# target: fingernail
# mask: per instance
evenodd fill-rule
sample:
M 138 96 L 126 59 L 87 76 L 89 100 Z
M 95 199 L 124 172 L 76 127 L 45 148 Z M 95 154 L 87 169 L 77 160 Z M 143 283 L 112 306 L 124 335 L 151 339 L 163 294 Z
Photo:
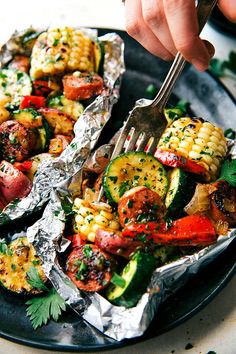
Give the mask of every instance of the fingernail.
M 191 62 L 193 66 L 194 64 L 195 68 L 201 72 L 203 72 L 208 69 L 209 63 L 207 62 L 198 60 L 194 59 Z

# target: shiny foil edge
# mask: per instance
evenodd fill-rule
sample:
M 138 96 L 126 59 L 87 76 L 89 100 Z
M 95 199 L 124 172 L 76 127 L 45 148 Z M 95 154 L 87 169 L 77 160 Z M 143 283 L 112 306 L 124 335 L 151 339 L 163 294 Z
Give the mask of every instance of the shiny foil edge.
M 98 39 L 103 43 L 105 48 L 104 69 L 103 77 L 105 85 L 105 89 L 84 111 L 74 126 L 75 137 L 69 145 L 58 158 L 45 160 L 40 166 L 34 178 L 32 189 L 28 196 L 18 201 L 14 201 L 8 204 L 0 214 L 0 225 L 4 225 L 12 221 L 29 215 L 36 211 L 41 209 L 49 199 L 51 190 L 63 181 L 67 180 L 70 176 L 76 173 L 81 167 L 98 140 L 104 126 L 110 117 L 113 106 L 118 100 L 119 96 L 119 92 L 122 76 L 125 70 L 124 57 L 124 43 L 120 36 L 114 32 L 103 35 Z M 20 40 L 29 29 L 19 32 L 16 32 L 4 46 L 0 49 L 0 58 L 1 62 L 5 63 L 11 59 L 11 55 L 17 51 L 22 53 L 23 49 L 19 47 Z M 93 39 L 98 34 L 96 30 L 80 28 L 82 31 Z

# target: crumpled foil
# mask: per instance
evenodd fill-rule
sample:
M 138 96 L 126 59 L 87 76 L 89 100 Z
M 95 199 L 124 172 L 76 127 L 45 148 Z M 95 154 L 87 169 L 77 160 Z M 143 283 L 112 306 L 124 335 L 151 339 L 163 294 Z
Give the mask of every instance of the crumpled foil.
M 28 196 L 17 202 L 12 202 L 5 207 L 4 211 L 0 213 L 0 226 L 11 221 L 28 215 L 42 208 L 48 200 L 52 189 L 62 182 L 66 180 L 76 173 L 81 167 L 98 140 L 103 127 L 110 117 L 112 108 L 119 98 L 119 91 L 122 75 L 125 69 L 124 60 L 124 44 L 121 38 L 115 33 L 109 33 L 98 38 L 104 45 L 105 50 L 104 69 L 103 77 L 105 85 L 105 89 L 84 111 L 74 126 L 75 137 L 69 145 L 58 158 L 45 160 L 40 166 L 34 178 L 32 190 Z M 22 46 L 22 39 L 29 31 L 37 33 L 42 31 L 42 29 L 38 30 L 31 28 L 18 33 L 17 31 L 6 44 L 0 49 L 0 62 L 3 66 L 10 60 L 15 53 L 24 53 L 25 49 L 29 55 L 29 50 Z M 90 29 L 82 29 L 86 35 L 93 39 L 96 38 L 97 31 Z
M 33 243 L 37 253 L 42 259 L 44 269 L 51 282 L 61 296 L 74 311 L 95 327 L 106 335 L 118 341 L 139 336 L 143 334 L 150 324 L 160 305 L 168 296 L 176 291 L 186 283 L 192 275 L 197 273 L 200 268 L 205 266 L 212 261 L 229 246 L 236 236 L 236 229 L 231 229 L 226 236 L 219 236 L 216 244 L 207 247 L 191 255 L 186 255 L 175 261 L 158 268 L 154 272 L 149 285 L 148 289 L 135 307 L 127 309 L 124 307 L 114 306 L 98 293 L 86 293 L 77 289 L 61 268 L 57 260 L 57 252 L 62 253 L 68 245 L 68 241 L 63 239 L 63 235 L 65 215 L 62 205 L 62 201 L 66 198 L 73 199 L 73 195 L 75 195 L 81 190 L 82 176 L 83 168 L 69 180 L 65 183 L 61 184 L 60 188 L 54 189 L 51 194 L 51 198 L 44 212 L 42 219 L 37 221 L 33 226 L 28 229 L 27 234 L 29 241 Z M 112 143 L 114 146 L 114 139 L 110 144 L 102 146 L 88 157 L 83 167 L 92 171 L 100 171 L 101 165 L 105 162 L 99 158 L 106 152 L 112 153 Z M 236 142 L 231 142 L 231 155 L 235 153 Z

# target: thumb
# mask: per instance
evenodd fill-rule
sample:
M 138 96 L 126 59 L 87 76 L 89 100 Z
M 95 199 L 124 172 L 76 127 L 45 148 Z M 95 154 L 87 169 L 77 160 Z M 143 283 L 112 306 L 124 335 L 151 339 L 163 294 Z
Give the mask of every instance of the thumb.
M 219 7 L 222 12 L 230 21 L 235 22 L 236 22 L 236 1 L 234 0 L 220 0 L 219 3 Z

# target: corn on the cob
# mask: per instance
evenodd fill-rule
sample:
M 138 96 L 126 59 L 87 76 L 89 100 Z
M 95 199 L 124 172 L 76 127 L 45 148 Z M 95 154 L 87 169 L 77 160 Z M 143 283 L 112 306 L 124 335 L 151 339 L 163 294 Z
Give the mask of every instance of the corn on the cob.
M 117 216 L 113 214 L 110 210 L 106 208 L 102 208 L 79 198 L 75 198 L 73 208 L 75 215 L 73 229 L 75 233 L 80 233 L 86 237 L 88 241 L 93 242 L 95 241 L 96 230 L 99 228 L 117 230 L 121 229 Z
M 36 79 L 44 76 L 61 74 L 67 71 L 72 71 L 76 70 L 83 71 L 94 71 L 94 62 L 93 41 L 85 35 L 81 30 L 68 27 L 61 28 L 56 28 L 50 29 L 39 36 L 33 48 L 31 58 L 31 65 L 30 74 L 32 78 Z
M 183 117 L 173 122 L 171 126 L 167 127 L 160 140 L 158 145 L 158 149 L 172 152 L 189 159 L 206 168 L 206 176 L 213 181 L 216 178 L 219 171 L 221 160 L 225 157 L 227 150 L 227 146 L 225 137 L 221 128 L 215 126 L 211 123 L 207 122 L 200 118 Z

